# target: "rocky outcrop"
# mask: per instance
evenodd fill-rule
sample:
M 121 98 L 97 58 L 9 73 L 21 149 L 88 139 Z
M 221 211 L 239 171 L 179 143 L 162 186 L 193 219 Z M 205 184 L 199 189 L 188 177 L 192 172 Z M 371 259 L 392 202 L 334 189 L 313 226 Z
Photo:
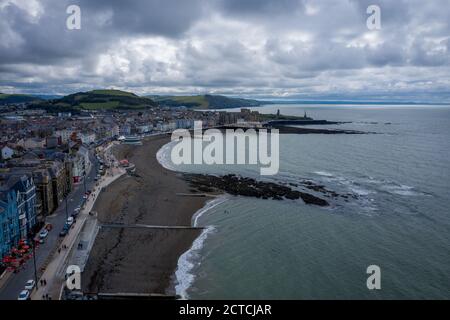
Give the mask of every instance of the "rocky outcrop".
M 327 201 L 312 194 L 293 189 L 286 185 L 279 184 L 272 182 L 265 182 L 246 177 L 242 177 L 232 174 L 221 176 L 217 176 L 198 174 L 185 174 L 185 179 L 189 181 L 191 185 L 191 187 L 201 192 L 208 192 L 223 191 L 233 195 L 237 195 L 267 199 L 279 200 L 288 199 L 294 200 L 298 199 L 302 199 L 304 203 L 320 206 L 326 206 L 330 205 Z

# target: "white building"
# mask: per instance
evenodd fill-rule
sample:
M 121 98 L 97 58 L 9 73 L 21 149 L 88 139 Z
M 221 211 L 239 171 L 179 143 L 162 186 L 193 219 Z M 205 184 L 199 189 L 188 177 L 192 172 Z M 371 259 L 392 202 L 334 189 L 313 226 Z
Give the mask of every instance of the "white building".
M 29 149 L 44 148 L 45 146 L 45 139 L 41 138 L 29 138 L 24 140 L 24 147 L 25 149 Z
M 12 158 L 14 154 L 14 150 L 8 147 L 9 146 L 3 146 L 5 147 L 1 148 L 1 158 L 5 160 L 10 159 Z
M 77 152 L 73 162 L 74 166 L 73 167 L 73 175 L 72 173 L 73 181 L 74 183 L 78 183 L 81 182 L 88 173 L 90 169 L 91 163 L 89 157 L 89 151 L 86 147 L 81 146 Z
M 59 130 L 55 131 L 55 136 L 57 136 L 61 137 L 61 142 L 64 144 L 68 142 L 74 131 L 73 129 L 62 129 L 64 130 Z
M 113 125 L 111 129 L 111 133 L 112 137 L 116 137 L 120 135 L 120 130 L 118 125 Z
M 80 133 L 79 136 L 83 144 L 87 144 L 88 145 L 95 142 L 96 138 L 96 137 L 95 133 L 91 132 L 83 132 L 85 133 Z

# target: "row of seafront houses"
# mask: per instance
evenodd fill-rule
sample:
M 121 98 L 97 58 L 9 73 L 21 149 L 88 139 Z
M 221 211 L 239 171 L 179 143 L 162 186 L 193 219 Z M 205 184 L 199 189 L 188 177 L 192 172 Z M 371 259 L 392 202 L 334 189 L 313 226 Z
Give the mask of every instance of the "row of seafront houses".
M 17 246 L 20 240 L 28 238 L 30 234 L 34 234 L 40 229 L 45 218 L 56 210 L 59 205 L 73 188 L 74 184 L 79 183 L 87 173 L 90 165 L 89 156 L 89 150 L 83 146 L 78 146 L 77 150 L 70 154 L 54 150 L 44 150 L 40 153 L 36 152 L 31 152 L 18 159 L 12 159 L 4 166 L 0 168 L 0 264 L 2 258 L 9 254 L 12 248 Z

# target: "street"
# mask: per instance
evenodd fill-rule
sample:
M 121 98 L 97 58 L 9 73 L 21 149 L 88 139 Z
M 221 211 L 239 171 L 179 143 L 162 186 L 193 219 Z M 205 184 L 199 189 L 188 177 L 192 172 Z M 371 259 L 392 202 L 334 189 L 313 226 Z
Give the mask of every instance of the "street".
M 75 186 L 73 191 L 68 196 L 67 201 L 62 201 L 57 209 L 49 216 L 45 220 L 46 223 L 52 224 L 53 228 L 44 240 L 45 242 L 36 249 L 36 262 L 38 277 L 40 273 L 41 268 L 45 266 L 49 257 L 53 252 L 57 250 L 61 239 L 59 235 L 66 221 L 66 202 L 67 204 L 67 213 L 69 217 L 77 206 L 81 206 L 84 200 L 83 196 L 85 192 L 84 183 L 82 182 Z M 27 280 L 35 279 L 34 272 L 33 259 L 30 259 L 18 273 L 12 274 L 5 285 L 0 290 L 0 300 L 16 300 L 20 291 L 24 289 L 24 286 Z M 94 179 L 97 173 L 98 166 L 98 162 L 94 155 L 94 151 L 90 150 L 91 169 L 86 177 L 86 190 L 91 190 L 95 184 Z

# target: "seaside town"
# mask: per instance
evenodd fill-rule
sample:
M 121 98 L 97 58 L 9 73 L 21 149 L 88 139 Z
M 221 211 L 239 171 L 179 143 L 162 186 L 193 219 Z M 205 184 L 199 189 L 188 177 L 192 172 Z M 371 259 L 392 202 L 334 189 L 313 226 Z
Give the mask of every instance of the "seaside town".
M 143 315 L 173 319 L 275 318 L 303 312 L 309 301 L 416 300 L 450 300 L 450 160 L 450 35 L 449 0 L 418 1 L 312 0 L 165 0 L 98 1 L 78 0 L 0 0 L 0 301 L 17 315 L 66 316 L 77 302 L 77 312 L 107 311 L 129 315 L 143 305 Z M 337 307 L 319 308 L 313 303 L 310 311 L 340 312 Z M 344 303 L 344 314 L 354 313 L 353 304 Z M 22 308 L 29 301 L 34 307 Z
M 140 140 L 145 136 L 171 132 L 176 129 L 193 129 L 194 121 L 201 120 L 204 126 L 212 127 L 225 125 L 260 126 L 260 113 L 243 108 L 240 112 L 195 111 L 182 106 L 174 108 L 157 106 L 138 110 L 116 110 L 112 111 L 98 110 L 80 111 L 73 114 L 69 112 L 48 112 L 42 109 L 30 108 L 27 103 L 1 105 L 0 122 L 1 137 L 0 142 L 1 157 L 0 168 L 0 276 L 0 293 L 6 281 L 5 277 L 13 277 L 27 270 L 31 278 L 26 280 L 25 290 L 17 293 L 20 299 L 28 299 L 38 280 L 38 274 L 45 272 L 45 267 L 36 271 L 36 261 L 32 262 L 33 258 L 48 260 L 60 244 L 61 240 L 68 235 L 79 213 L 84 210 L 95 189 L 107 175 L 113 175 L 112 170 L 128 169 L 131 165 L 127 159 L 112 160 L 112 156 L 107 159 L 105 149 L 114 144 L 141 144 Z M 48 237 L 50 230 L 54 229 L 56 224 L 63 224 L 62 230 L 56 230 L 60 237 Z M 46 251 L 39 248 L 46 246 Z

